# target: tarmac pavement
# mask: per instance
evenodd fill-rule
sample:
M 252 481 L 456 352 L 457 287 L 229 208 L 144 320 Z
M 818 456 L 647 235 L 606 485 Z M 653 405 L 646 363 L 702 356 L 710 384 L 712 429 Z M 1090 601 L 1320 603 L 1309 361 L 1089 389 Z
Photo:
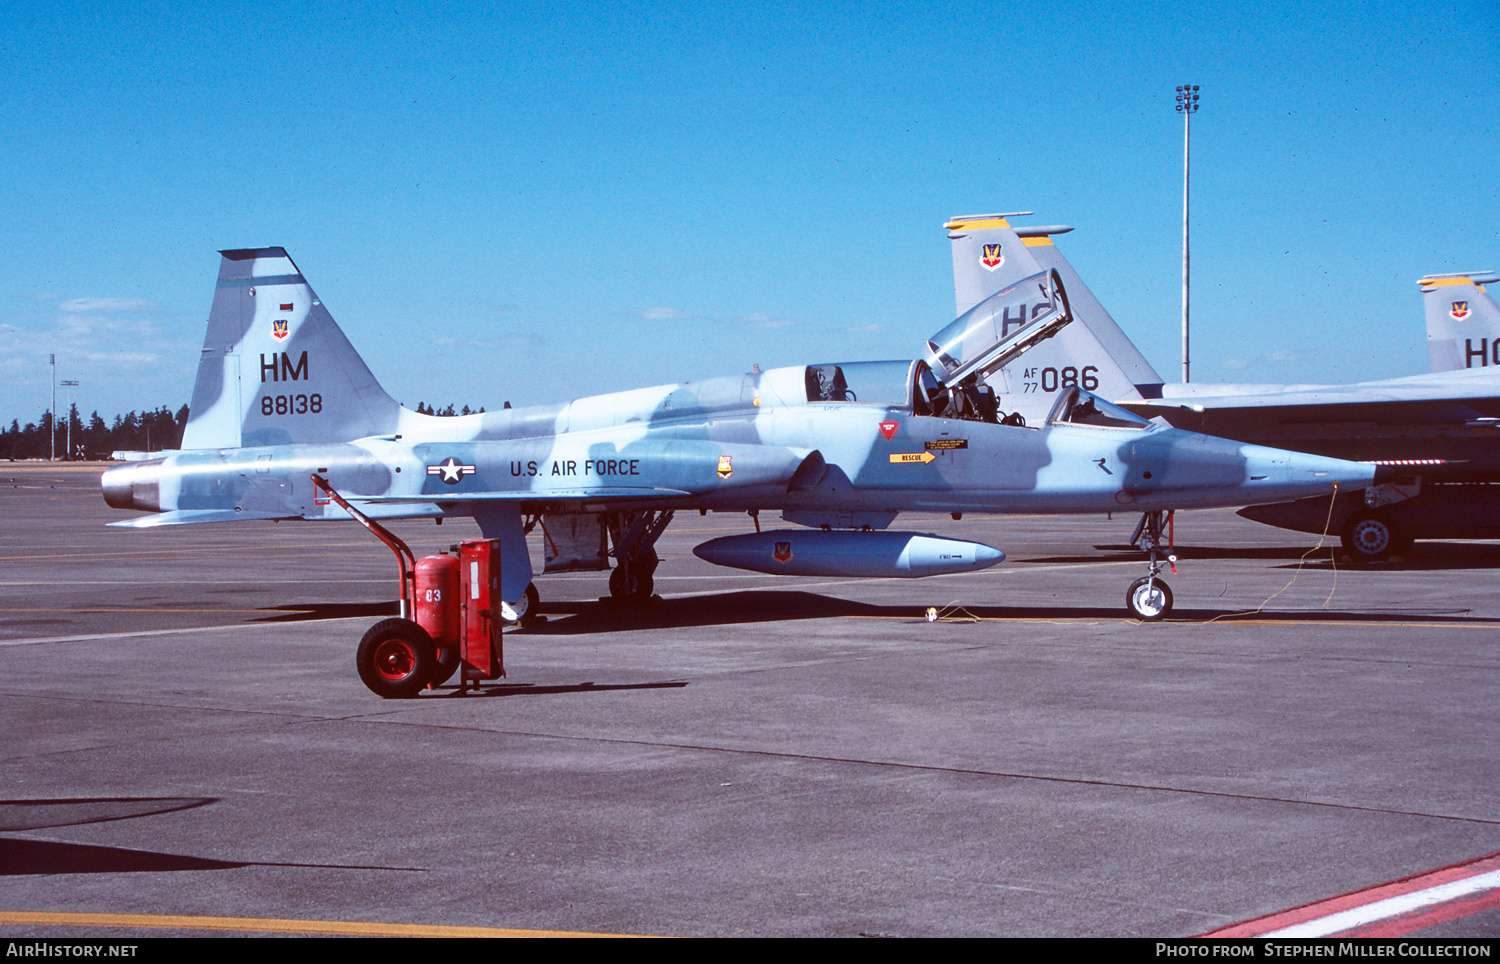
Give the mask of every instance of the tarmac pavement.
M 783 578 L 714 568 L 692 556 L 695 543 L 751 528 L 745 516 L 680 514 L 658 545 L 657 603 L 636 609 L 607 602 L 603 573 L 540 577 L 542 624 L 505 635 L 506 679 L 464 697 L 452 685 L 407 701 L 380 701 L 354 675 L 353 649 L 366 628 L 395 610 L 396 572 L 390 553 L 355 525 L 249 523 L 122 531 L 98 492 L 98 466 L 0 463 L 0 726 L 0 932 L 10 936 L 254 933 L 445 933 L 440 928 L 710 936 L 1185 936 L 1500 851 L 1496 543 L 1419 543 L 1406 561 L 1362 570 L 1306 553 L 1316 539 L 1249 523 L 1226 511 L 1179 513 L 1175 611 L 1160 624 L 1126 618 L 1124 588 L 1146 570 L 1141 553 L 1121 550 L 1134 518 L 903 517 L 898 526 L 987 542 L 1009 559 L 987 572 L 914 580 Z M 419 557 L 478 534 L 472 523 L 397 523 Z M 1500 936 L 1500 911 L 1487 909 L 1417 933 L 1430 936 Z

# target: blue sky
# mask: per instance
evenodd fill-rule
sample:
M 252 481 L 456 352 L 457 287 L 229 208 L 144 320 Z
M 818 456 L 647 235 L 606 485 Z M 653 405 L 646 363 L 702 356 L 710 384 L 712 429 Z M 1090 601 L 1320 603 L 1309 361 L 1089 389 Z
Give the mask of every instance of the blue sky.
M 1416 277 L 1429 272 L 1500 268 L 1497 30 L 1489 4 L 1299 4 L 1244 11 L 1223 3 L 793 4 L 20 4 L 6 9 L 0 224 L 10 243 L 0 265 L 0 419 L 35 420 L 50 400 L 49 352 L 87 413 L 182 405 L 188 401 L 221 248 L 283 244 L 389 391 L 407 404 L 518 405 L 785 364 L 910 356 L 955 313 L 945 218 L 958 214 L 1035 209 L 1031 222 L 1074 225 L 1060 243 L 1076 268 L 1164 377 L 1178 377 L 1182 121 L 1172 108 L 1177 83 L 1200 84 L 1204 104 L 1193 125 L 1194 381 L 1336 382 L 1417 373 L 1427 366 Z

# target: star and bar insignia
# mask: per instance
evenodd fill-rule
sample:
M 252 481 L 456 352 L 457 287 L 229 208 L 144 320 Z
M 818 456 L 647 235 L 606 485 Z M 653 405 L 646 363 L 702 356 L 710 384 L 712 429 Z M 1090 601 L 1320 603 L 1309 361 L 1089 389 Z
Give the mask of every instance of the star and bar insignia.
M 464 476 L 475 474 L 476 466 L 463 464 L 452 456 L 435 465 L 426 466 L 428 476 L 440 476 L 442 482 L 449 485 L 457 485 Z

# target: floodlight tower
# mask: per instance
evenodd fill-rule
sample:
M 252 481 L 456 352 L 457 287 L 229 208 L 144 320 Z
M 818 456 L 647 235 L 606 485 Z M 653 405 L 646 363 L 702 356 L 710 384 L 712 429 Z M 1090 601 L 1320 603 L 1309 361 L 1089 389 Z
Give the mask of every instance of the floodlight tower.
M 1176 110 L 1184 116 L 1183 232 L 1182 301 L 1182 382 L 1187 383 L 1190 379 L 1189 294 L 1189 148 L 1190 118 L 1199 108 L 1199 85 L 1181 85 L 1176 88 Z
M 79 380 L 64 380 L 60 383 L 68 389 L 69 412 L 67 418 L 65 460 L 72 460 L 74 456 L 71 441 L 71 429 L 73 418 L 73 394 L 72 389 L 80 385 Z
M 49 449 L 49 461 L 55 461 L 55 432 L 56 392 L 57 383 L 56 374 L 56 363 L 55 352 L 49 355 L 52 378 L 52 400 L 48 419 Z

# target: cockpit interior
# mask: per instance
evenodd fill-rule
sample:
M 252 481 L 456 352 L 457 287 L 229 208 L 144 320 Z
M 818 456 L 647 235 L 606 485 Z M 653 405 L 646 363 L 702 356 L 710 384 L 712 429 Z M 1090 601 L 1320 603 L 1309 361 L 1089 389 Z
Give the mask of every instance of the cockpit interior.
M 952 386 L 944 386 L 934 375 L 926 360 L 821 364 L 807 366 L 804 374 L 807 402 L 848 402 L 906 409 L 914 415 L 967 420 L 1022 427 L 1026 424 L 1020 413 L 1001 413 L 995 391 L 974 373 Z M 1077 386 L 1064 386 L 1047 419 L 1047 424 L 1063 423 L 1107 428 L 1140 430 L 1150 425 L 1147 421 Z

